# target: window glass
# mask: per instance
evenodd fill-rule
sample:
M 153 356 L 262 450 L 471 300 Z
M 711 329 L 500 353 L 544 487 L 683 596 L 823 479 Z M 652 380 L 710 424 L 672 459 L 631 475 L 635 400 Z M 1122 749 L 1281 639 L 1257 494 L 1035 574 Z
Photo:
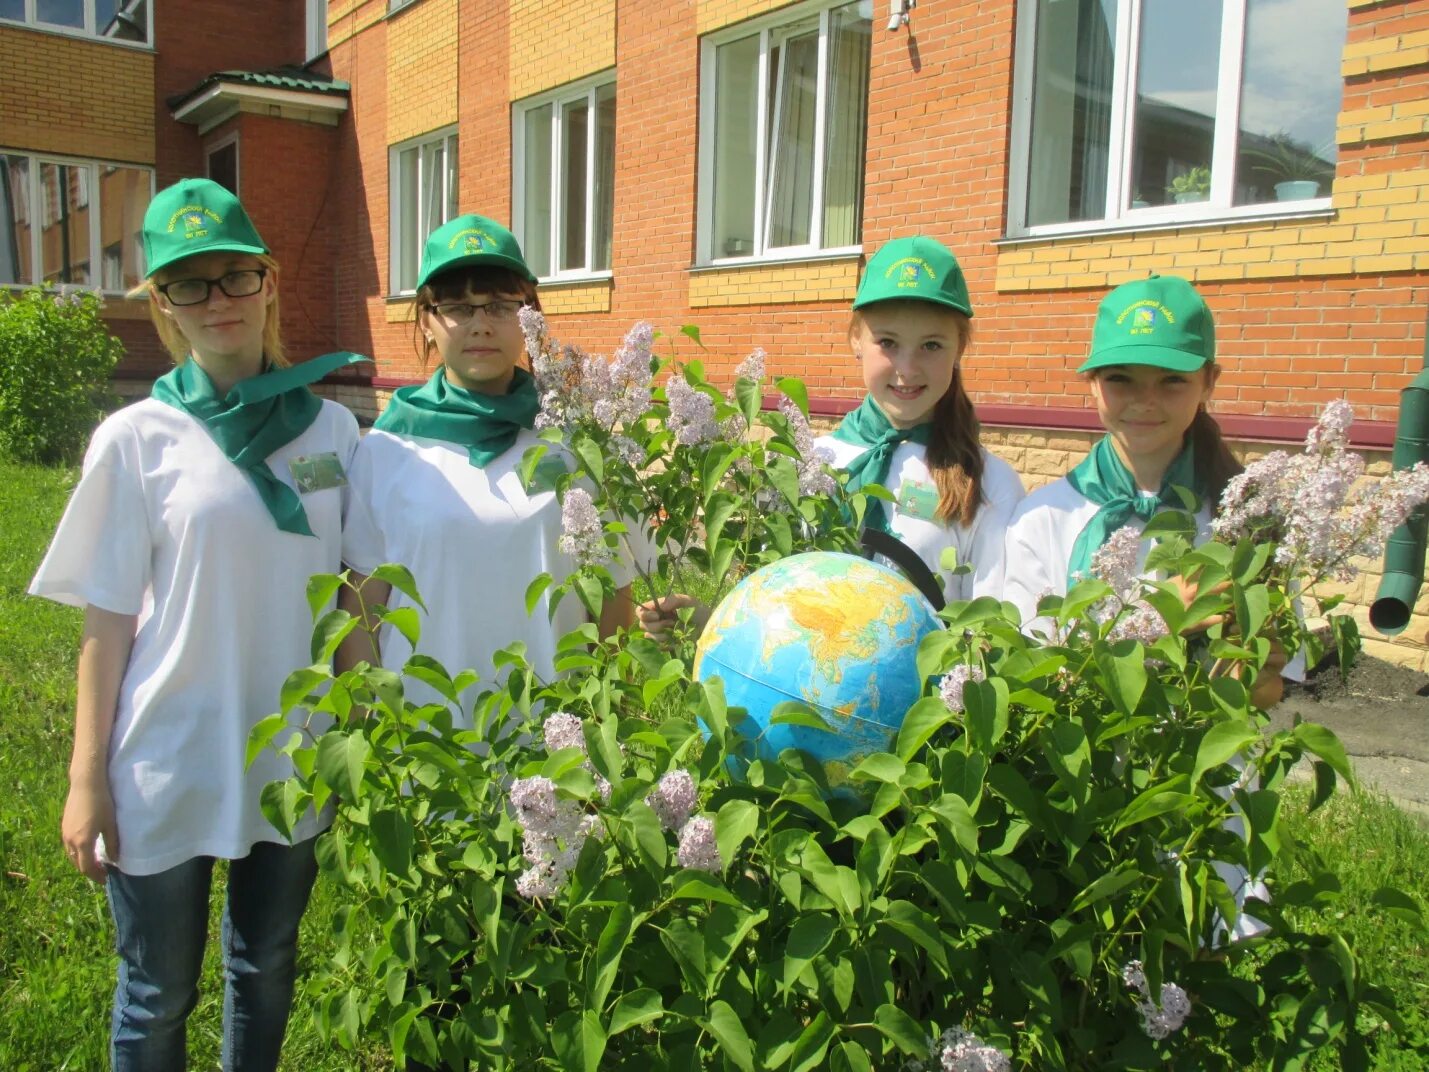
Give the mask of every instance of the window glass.
M 115 166 L 100 168 L 100 241 L 105 250 L 105 265 L 106 277 L 103 284 L 106 290 L 129 291 L 143 280 L 145 268 L 140 234 L 144 212 L 150 200 L 150 175 L 145 170 Z M 117 257 L 115 269 L 117 282 L 111 283 L 109 278 L 111 250 Z
M 41 235 L 41 275 L 46 282 L 89 285 L 90 223 L 89 209 L 80 205 L 81 190 L 89 181 L 89 166 L 42 163 L 40 167 L 40 182 L 45 205 Z
M 551 257 L 551 185 L 552 175 L 551 140 L 552 104 L 547 104 L 525 112 L 523 138 L 525 189 L 521 243 L 528 265 L 537 276 L 543 277 L 552 274 Z
M 560 210 L 561 253 L 560 270 L 582 269 L 585 265 L 589 106 L 586 97 L 561 106 L 561 154 L 562 164 Z
M 84 29 L 84 0 L 36 0 L 36 17 L 39 22 L 54 25 L 80 29 Z
M 148 38 L 148 0 L 96 0 L 96 31 L 100 36 L 120 40 L 143 42 Z
M 29 201 L 29 188 L 30 162 L 27 156 L 0 155 L 0 283 L 25 284 L 34 282 Z
M 826 162 L 823 205 L 823 244 L 828 247 L 850 246 L 860 242 L 863 192 L 868 74 L 871 37 L 871 22 L 859 14 L 859 4 L 850 4 L 831 13 L 828 102 L 826 108 L 825 150 Z
M 210 151 L 207 155 L 207 170 L 209 178 L 238 197 L 239 191 L 238 160 L 238 143 L 234 141 Z
M 1235 193 L 1235 204 L 1299 200 L 1329 195 L 1337 157 L 1335 130 L 1341 99 L 1341 81 L 1317 76 L 1338 68 L 1346 29 L 1347 7 L 1313 0 L 1249 0 L 1246 29 L 1244 78 L 1241 89 Z
M 814 177 L 816 113 L 818 102 L 818 70 L 819 36 L 818 20 L 811 20 L 787 35 L 771 52 L 774 73 L 773 120 L 769 125 L 770 137 L 768 157 L 772 162 L 766 213 L 769 223 L 766 247 L 807 246 L 812 240 L 812 204 Z
M 418 169 L 420 148 L 415 147 L 399 151 L 397 183 L 399 194 L 397 207 L 399 240 L 394 291 L 408 291 L 415 287 L 422 239 L 419 235 L 418 220 L 419 198 Z
M 0 19 L 19 21 L 25 21 L 25 0 L 0 0 Z
M 756 104 L 759 87 L 760 38 L 758 34 L 717 47 L 715 51 L 715 112 L 713 136 L 713 256 L 718 257 L 746 256 L 754 252 L 757 163 L 757 119 Z
M 612 265 L 613 225 L 613 201 L 615 174 L 615 84 L 609 83 L 596 88 L 596 142 L 595 146 L 594 219 L 592 228 L 594 247 L 591 252 L 591 269 L 596 270 L 609 270 Z

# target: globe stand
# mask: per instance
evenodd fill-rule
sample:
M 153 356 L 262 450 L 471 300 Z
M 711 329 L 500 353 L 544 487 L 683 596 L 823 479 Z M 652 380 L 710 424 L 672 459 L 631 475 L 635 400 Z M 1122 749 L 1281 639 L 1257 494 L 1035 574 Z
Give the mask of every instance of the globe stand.
M 892 534 L 878 529 L 864 528 L 860 533 L 860 543 L 864 550 L 864 557 L 870 559 L 879 554 L 894 563 L 937 611 L 944 609 L 946 602 L 944 590 L 937 577 L 918 554 Z

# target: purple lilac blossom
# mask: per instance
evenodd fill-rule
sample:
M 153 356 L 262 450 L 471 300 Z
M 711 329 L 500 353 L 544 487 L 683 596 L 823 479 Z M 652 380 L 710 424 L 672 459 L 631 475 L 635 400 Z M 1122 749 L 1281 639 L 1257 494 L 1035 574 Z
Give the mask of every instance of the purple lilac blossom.
M 584 564 L 601 562 L 610 558 L 610 550 L 604 540 L 603 526 L 590 494 L 584 488 L 576 487 L 568 490 L 562 505 L 562 534 L 558 542 L 559 550 Z
M 688 820 L 679 832 L 678 861 L 682 867 L 716 873 L 722 870 L 723 865 L 715 839 L 713 821 L 706 817 L 696 817 Z
M 655 789 L 647 796 L 646 801 L 655 812 L 664 829 L 673 831 L 681 828 L 689 817 L 697 801 L 697 789 L 691 776 L 685 770 L 675 770 L 667 773 L 660 778 Z
M 965 687 L 969 680 L 981 682 L 985 680 L 985 673 L 981 666 L 957 664 L 939 681 L 939 694 L 951 712 L 960 713 L 965 709 L 964 698 Z
M 666 386 L 666 395 L 669 407 L 668 426 L 678 444 L 688 446 L 699 446 L 713 441 L 720 436 L 720 428 L 715 419 L 714 402 L 706 396 L 693 388 L 679 373 L 671 375 Z

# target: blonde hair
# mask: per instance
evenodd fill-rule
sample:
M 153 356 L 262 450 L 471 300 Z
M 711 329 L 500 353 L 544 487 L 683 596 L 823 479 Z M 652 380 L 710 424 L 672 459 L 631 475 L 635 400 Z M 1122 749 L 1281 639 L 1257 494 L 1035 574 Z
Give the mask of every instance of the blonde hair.
M 155 278 L 148 278 L 125 295 L 132 299 L 147 298 L 151 320 L 162 342 L 176 364 L 182 364 L 189 358 L 191 346 L 173 318 L 165 314 L 161 305 Z M 285 367 L 289 365 L 282 342 L 278 284 L 279 270 L 277 262 L 270 255 L 253 255 L 273 280 L 273 293 L 268 303 L 262 338 L 264 356 L 274 367 Z M 171 275 L 173 264 L 155 273 L 155 277 Z

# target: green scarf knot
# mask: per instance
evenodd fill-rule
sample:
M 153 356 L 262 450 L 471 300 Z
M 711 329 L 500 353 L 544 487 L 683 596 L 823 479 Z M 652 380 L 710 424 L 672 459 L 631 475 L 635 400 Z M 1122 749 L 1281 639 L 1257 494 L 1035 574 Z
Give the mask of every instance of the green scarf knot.
M 1154 497 L 1140 492 L 1132 474 L 1117 452 L 1109 436 L 1104 436 L 1067 476 L 1071 487 L 1100 508 L 1077 536 L 1068 563 L 1069 585 L 1077 578 L 1090 576 L 1092 558 L 1112 534 L 1137 517 L 1145 524 L 1164 507 L 1179 508 L 1184 504 L 1173 488 L 1197 490 L 1193 451 L 1188 443 L 1166 469 L 1159 491 Z
M 532 428 L 539 410 L 539 398 L 534 378 L 523 368 L 517 367 L 507 393 L 499 396 L 468 391 L 447 381 L 444 367 L 440 367 L 424 385 L 399 388 L 373 427 L 394 433 L 444 441 L 467 448 L 470 464 L 483 469 L 513 445 L 521 429 Z
M 847 488 L 851 493 L 868 484 L 885 485 L 894 453 L 900 444 L 907 441 L 926 446 L 931 434 L 931 421 L 906 429 L 895 428 L 869 394 L 859 406 L 844 417 L 831 435 L 839 441 L 868 448 L 844 468 L 849 474 Z M 864 518 L 864 526 L 887 533 L 891 531 L 883 499 L 870 499 Z
M 268 456 L 300 436 L 317 418 L 323 403 L 307 386 L 338 368 L 370 358 L 340 350 L 285 368 L 271 368 L 236 384 L 220 399 L 210 377 L 192 357 L 155 381 L 151 393 L 152 398 L 186 413 L 199 421 L 226 457 L 249 477 L 280 531 L 313 537 L 299 494 L 277 477 L 267 463 Z

